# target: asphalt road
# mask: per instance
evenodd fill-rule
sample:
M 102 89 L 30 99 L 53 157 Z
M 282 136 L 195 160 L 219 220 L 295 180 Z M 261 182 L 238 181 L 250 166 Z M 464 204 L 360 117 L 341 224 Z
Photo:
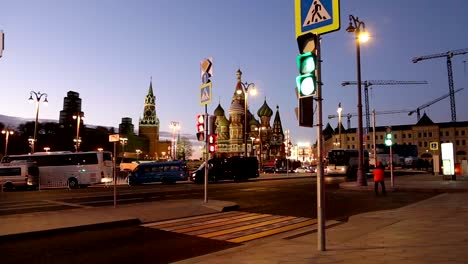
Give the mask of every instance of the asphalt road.
M 114 263 L 134 262 L 139 263 L 167 263 L 217 251 L 238 245 L 232 243 L 189 236 L 135 226 L 112 228 L 57 234 L 52 236 L 17 239 L 0 239 L 0 253 L 3 263 L 79 263 L 85 262 Z M 289 216 L 316 218 L 316 189 L 315 178 L 275 180 L 238 183 L 228 182 L 209 185 L 208 195 L 210 199 L 227 200 L 237 202 L 241 211 Z M 385 197 L 375 197 L 373 193 L 342 190 L 336 185 L 339 180 L 327 182 L 325 189 L 325 213 L 327 219 L 345 220 L 351 215 L 363 212 L 401 207 L 433 196 L 429 193 L 390 193 Z M 76 205 L 96 206 L 111 205 L 113 201 L 112 191 L 102 188 L 90 188 L 81 190 L 44 190 L 40 192 L 22 192 L 8 193 L 2 196 L 1 204 L 16 203 L 32 203 L 46 200 L 68 205 L 72 208 Z M 119 187 L 119 202 L 140 202 L 169 199 L 203 198 L 203 186 L 190 184 L 158 185 L 131 187 Z M 1 212 L 8 212 L 7 208 L 3 207 Z M 53 210 L 61 210 L 66 208 L 56 209 L 44 207 Z M 32 207 L 28 210 L 36 210 Z

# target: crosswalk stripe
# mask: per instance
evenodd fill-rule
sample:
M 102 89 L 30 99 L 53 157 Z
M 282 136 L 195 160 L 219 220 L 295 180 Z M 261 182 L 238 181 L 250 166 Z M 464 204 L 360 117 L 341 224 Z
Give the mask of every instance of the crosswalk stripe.
M 228 242 L 239 243 L 240 243 L 272 235 L 284 232 L 303 227 L 310 225 L 316 224 L 318 220 L 314 219 L 313 219 L 299 223 L 278 228 L 265 231 L 249 235 L 236 238 L 227 240 Z
M 248 214 L 250 214 L 246 212 L 227 212 L 223 213 L 218 213 L 212 214 L 193 217 L 187 218 L 170 220 L 161 222 L 151 223 L 145 224 L 142 226 L 146 227 L 150 227 L 160 229 L 187 224 L 194 223 L 194 219 L 198 222 L 202 222 L 206 220 L 213 219 L 221 219 L 230 216 L 240 216 Z
M 206 224 L 204 225 L 191 227 L 187 228 L 178 229 L 170 230 L 179 233 L 183 233 L 200 230 L 203 229 L 214 227 L 226 225 L 234 223 L 243 222 L 250 220 L 262 218 L 272 215 L 265 214 L 263 215 L 254 215 L 247 217 L 236 219 L 230 220 L 232 219 L 227 219 L 226 221 L 213 223 Z
M 289 216 L 287 217 L 283 217 L 278 219 L 252 224 L 238 227 L 230 229 L 222 230 L 205 234 L 198 235 L 201 237 L 208 238 L 210 238 L 218 236 L 225 234 L 232 233 L 257 227 L 263 226 L 271 224 L 285 221 L 290 220 L 296 218 L 296 217 Z

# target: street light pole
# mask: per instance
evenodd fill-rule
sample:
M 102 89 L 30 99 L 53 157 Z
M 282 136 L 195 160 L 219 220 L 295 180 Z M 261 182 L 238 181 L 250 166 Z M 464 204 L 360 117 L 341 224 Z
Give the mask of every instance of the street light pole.
M 33 140 L 31 143 L 32 145 L 31 148 L 33 154 L 35 150 L 37 131 L 38 121 L 39 109 L 40 101 L 43 96 L 44 96 L 44 98 L 43 102 L 46 104 L 48 103 L 47 96 L 48 96 L 47 93 L 42 93 L 38 91 L 39 92 L 30 91 L 29 103 L 34 101 L 33 96 L 34 95 L 35 96 L 36 104 L 36 111 L 35 126 L 34 131 Z
M 339 148 L 342 148 L 341 134 L 341 130 L 342 122 L 341 115 L 342 111 L 341 102 L 339 102 L 338 106 L 338 110 L 337 110 L 339 118 Z
M 240 82 L 240 83 L 242 87 L 242 91 L 241 90 L 237 90 L 237 92 L 239 95 L 243 90 L 244 94 L 244 138 L 243 140 L 245 144 L 244 154 L 246 158 L 248 156 L 247 153 L 247 123 L 248 103 L 248 96 L 249 88 L 252 87 L 252 89 L 250 91 L 251 94 L 254 95 L 256 94 L 255 84 L 253 83 L 249 83 L 245 82 L 245 83 Z
M 358 112 L 358 159 L 357 182 L 358 186 L 367 186 L 367 180 L 364 174 L 363 167 L 364 163 L 363 146 L 362 107 L 361 84 L 361 73 L 360 50 L 360 41 L 364 42 L 369 38 L 365 31 L 365 23 L 361 21 L 356 17 L 349 15 L 349 25 L 346 31 L 352 33 L 350 32 L 355 32 L 356 38 L 356 44 L 357 66 L 357 79 L 358 101 L 358 106 L 357 104 Z M 361 26 L 363 33 L 365 34 L 361 34 Z
M 5 148 L 4 156 L 7 156 L 7 151 L 8 147 L 9 137 L 10 134 L 14 134 L 14 131 L 9 129 L 5 129 L 0 133 L 5 134 L 6 137 Z
M 77 130 L 75 142 L 76 142 L 75 147 L 77 153 L 79 150 L 79 146 L 81 141 L 79 137 L 79 133 L 81 120 L 82 119 L 85 117 L 80 113 L 79 114 L 72 116 L 74 117 L 72 118 L 77 120 Z

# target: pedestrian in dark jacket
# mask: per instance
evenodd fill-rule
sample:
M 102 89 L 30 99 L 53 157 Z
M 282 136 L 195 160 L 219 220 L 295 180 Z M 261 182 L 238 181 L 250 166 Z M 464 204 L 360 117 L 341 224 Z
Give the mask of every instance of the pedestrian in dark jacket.
M 382 192 L 382 193 L 385 197 L 386 193 L 386 192 L 384 180 L 384 175 L 385 173 L 384 168 L 381 162 L 377 162 L 376 167 L 375 167 L 373 172 L 374 176 L 374 186 L 375 194 L 377 195 L 379 194 L 378 187 L 379 182 L 381 184 Z

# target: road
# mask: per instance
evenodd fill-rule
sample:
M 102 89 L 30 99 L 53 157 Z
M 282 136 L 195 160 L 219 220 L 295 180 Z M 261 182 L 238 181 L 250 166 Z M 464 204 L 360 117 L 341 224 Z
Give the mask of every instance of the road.
M 111 228 L 61 234 L 50 236 L 8 240 L 0 239 L 0 252 L 3 263 L 35 263 L 39 262 L 50 263 L 81 263 L 85 261 L 105 263 L 115 262 L 166 263 L 193 257 L 239 245 L 226 239 L 217 240 L 138 226 Z M 208 194 L 210 199 L 234 201 L 239 204 L 241 213 L 245 213 L 251 218 L 263 217 L 260 214 L 269 214 L 271 218 L 286 217 L 292 221 L 299 219 L 316 219 L 316 189 L 315 178 L 296 179 L 271 180 L 237 183 L 229 182 L 210 184 Z M 51 210 L 64 210 L 79 207 L 89 207 L 113 205 L 113 188 L 95 187 L 76 190 L 54 189 L 37 192 L 10 192 L 1 194 L 0 207 L 1 214 L 21 213 Z M 326 181 L 325 210 L 327 219 L 345 220 L 351 215 L 368 211 L 396 208 L 428 198 L 434 195 L 427 193 L 391 193 L 386 197 L 375 197 L 373 193 L 350 191 L 339 189 L 337 184 L 341 179 Z M 162 185 L 161 184 L 134 187 L 118 186 L 118 204 L 170 199 L 203 198 L 203 186 L 190 184 Z M 252 220 L 236 226 L 252 224 Z M 235 220 L 230 219 L 230 225 Z

